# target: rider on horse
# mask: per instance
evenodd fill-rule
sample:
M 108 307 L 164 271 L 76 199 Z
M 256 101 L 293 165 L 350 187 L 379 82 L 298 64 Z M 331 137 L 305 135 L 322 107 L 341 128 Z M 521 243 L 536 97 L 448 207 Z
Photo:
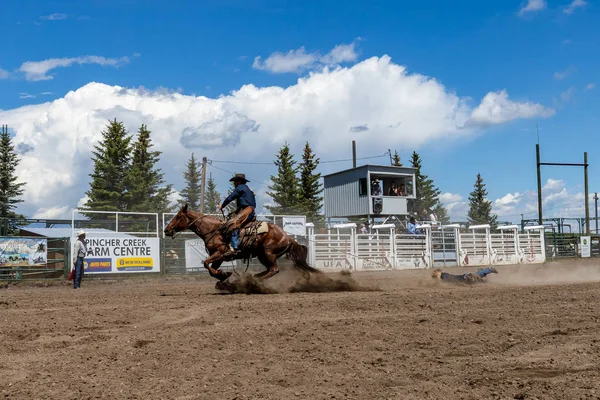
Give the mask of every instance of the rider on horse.
M 231 238 L 230 249 L 222 256 L 227 257 L 237 254 L 238 250 L 239 232 L 245 225 L 255 219 L 256 200 L 254 194 L 246 184 L 249 181 L 245 178 L 245 174 L 237 174 L 228 181 L 235 183 L 235 190 L 217 207 L 221 210 L 234 200 L 237 200 L 237 208 L 231 217 L 230 221 L 227 222 L 226 233 L 231 233 Z

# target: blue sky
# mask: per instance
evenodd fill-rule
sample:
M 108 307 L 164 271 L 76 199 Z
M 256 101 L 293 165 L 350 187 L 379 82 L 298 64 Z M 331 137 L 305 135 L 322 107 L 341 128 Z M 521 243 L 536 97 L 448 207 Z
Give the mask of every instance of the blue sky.
M 424 160 L 424 170 L 442 190 L 456 220 L 463 217 L 466 199 L 479 171 L 488 185 L 489 199 L 497 202 L 497 210 L 510 220 L 523 213 L 535 218 L 528 192 L 536 189 L 535 160 L 536 124 L 539 128 L 543 161 L 580 162 L 586 150 L 590 161 L 590 191 L 598 190 L 598 119 L 600 42 L 599 11 L 593 1 L 433 1 L 420 3 L 399 1 L 251 1 L 222 0 L 190 2 L 176 1 L 34 1 L 4 2 L 0 7 L 5 27 L 0 47 L 0 111 L 0 123 L 8 123 L 16 133 L 16 141 L 36 149 L 24 166 L 24 177 L 33 175 L 34 159 L 54 153 L 42 137 L 63 129 L 71 143 L 76 142 L 71 162 L 52 175 L 63 177 L 52 183 L 44 182 L 65 197 L 51 204 L 43 204 L 41 195 L 29 194 L 23 210 L 32 215 L 58 215 L 75 206 L 87 188 L 86 174 L 71 172 L 78 168 L 90 168 L 84 145 L 100 133 L 89 133 L 81 120 L 69 127 L 69 113 L 98 115 L 98 105 L 109 98 L 89 91 L 68 101 L 60 99 L 92 82 L 128 88 L 167 89 L 188 96 L 205 96 L 219 106 L 218 98 L 250 84 L 259 88 L 292 88 L 312 73 L 319 74 L 338 44 L 348 53 L 329 63 L 331 68 L 351 68 L 374 57 L 389 56 L 393 65 L 405 66 L 407 74 L 420 74 L 443 86 L 433 95 L 426 85 L 415 87 L 399 81 L 396 93 L 409 93 L 398 101 L 398 110 L 413 106 L 420 110 L 419 96 L 458 96 L 469 108 L 467 116 L 480 105 L 486 94 L 505 90 L 512 104 L 505 104 L 501 119 L 478 120 L 477 128 L 464 137 L 453 127 L 447 135 L 445 127 L 433 127 L 427 135 L 418 127 L 436 117 L 437 108 L 431 106 L 408 128 L 388 137 L 373 128 L 357 137 L 359 156 L 369 156 L 397 149 L 406 162 L 415 148 Z M 163 166 L 170 181 L 181 186 L 180 158 L 194 154 L 220 160 L 270 161 L 278 146 L 290 139 L 299 155 L 301 134 L 268 131 L 268 117 L 275 119 L 285 111 L 257 109 L 257 103 L 246 108 L 238 97 L 227 107 L 246 110 L 243 118 L 232 125 L 260 135 L 252 142 L 265 143 L 263 152 L 247 147 L 243 136 L 230 135 L 215 145 L 200 144 L 174 149 L 165 138 Z M 549 212 L 578 217 L 582 210 L 582 170 L 547 167 L 543 171 Z M 370 127 L 378 123 L 377 107 L 387 107 L 387 119 L 396 105 L 387 99 L 377 106 L 378 91 L 387 86 L 368 85 L 364 72 L 360 77 L 366 84 L 351 92 L 358 100 L 351 107 L 330 105 L 346 96 L 322 89 L 332 110 L 370 109 L 364 121 Z M 310 120 L 310 130 L 342 136 L 341 142 L 323 141 L 318 155 L 325 161 L 351 155 L 350 141 L 359 135 L 317 120 L 318 108 L 306 107 L 307 115 L 295 115 L 290 121 Z M 217 117 L 199 108 L 194 128 L 232 132 L 231 118 Z M 245 171 L 257 181 L 266 182 L 275 169 L 269 166 L 213 164 L 229 171 Z M 120 97 L 100 114 L 138 122 L 139 118 Z M 528 109 L 507 117 L 515 104 L 537 104 L 546 111 Z M 140 105 L 134 112 L 158 119 L 163 106 L 141 111 Z M 350 167 L 350 163 L 323 164 L 323 173 Z M 211 169 L 225 191 L 228 173 Z M 312 97 L 297 94 L 297 102 L 315 101 Z M 517 193 L 520 200 L 510 203 L 505 195 Z M 499 105 L 492 104 L 484 111 L 491 115 Z M 298 60 L 308 55 L 311 61 L 303 64 Z M 158 135 L 183 135 L 181 131 L 164 133 Z M 328 79 L 358 80 L 327 75 Z M 58 58 L 66 66 L 54 68 Z M 25 117 L 39 121 L 28 125 Z M 380 72 L 383 81 L 390 73 Z M 260 105 L 270 104 L 266 96 Z

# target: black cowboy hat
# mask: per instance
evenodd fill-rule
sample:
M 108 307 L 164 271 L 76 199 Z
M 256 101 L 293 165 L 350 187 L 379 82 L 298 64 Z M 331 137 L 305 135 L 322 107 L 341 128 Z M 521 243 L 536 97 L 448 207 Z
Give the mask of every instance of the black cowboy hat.
M 236 174 L 229 180 L 230 182 L 241 181 L 245 183 L 250 181 L 246 179 L 245 174 L 237 173 L 239 174 Z

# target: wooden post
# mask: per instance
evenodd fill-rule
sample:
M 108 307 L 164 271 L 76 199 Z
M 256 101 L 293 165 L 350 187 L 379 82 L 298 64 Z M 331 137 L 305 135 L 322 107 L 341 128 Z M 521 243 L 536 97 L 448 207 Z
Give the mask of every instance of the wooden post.
M 202 160 L 202 164 L 201 183 L 200 204 L 200 212 L 204 214 L 205 196 L 206 172 L 207 162 L 207 157 L 203 157 Z

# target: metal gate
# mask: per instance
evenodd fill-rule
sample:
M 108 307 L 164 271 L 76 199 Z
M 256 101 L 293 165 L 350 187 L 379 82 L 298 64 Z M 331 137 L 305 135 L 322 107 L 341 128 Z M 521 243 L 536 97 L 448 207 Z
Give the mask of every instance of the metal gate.
M 431 231 L 431 241 L 432 249 L 433 267 L 446 267 L 458 265 L 458 234 L 457 236 L 458 227 L 449 226 L 447 227 L 443 227 L 439 229 Z

